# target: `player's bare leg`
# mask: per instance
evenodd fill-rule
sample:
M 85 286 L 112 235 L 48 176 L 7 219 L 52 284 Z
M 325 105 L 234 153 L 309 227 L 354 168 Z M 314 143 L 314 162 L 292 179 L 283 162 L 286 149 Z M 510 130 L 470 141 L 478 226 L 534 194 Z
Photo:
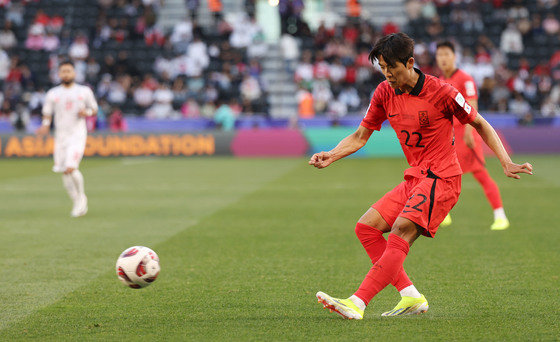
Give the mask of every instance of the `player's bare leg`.
M 87 198 L 84 191 L 84 181 L 83 176 L 79 170 L 75 168 L 69 167 L 65 171 L 63 177 L 69 177 L 73 184 L 76 192 L 76 199 L 74 202 L 74 206 L 71 215 L 73 217 L 78 217 L 83 216 L 87 213 L 88 209 L 88 203 Z

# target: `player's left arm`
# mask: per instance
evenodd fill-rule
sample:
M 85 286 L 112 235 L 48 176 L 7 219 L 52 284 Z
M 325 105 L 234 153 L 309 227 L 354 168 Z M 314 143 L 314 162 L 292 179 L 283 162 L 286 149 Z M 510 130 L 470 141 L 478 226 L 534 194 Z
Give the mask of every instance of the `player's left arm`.
M 474 79 L 469 75 L 461 85 L 461 91 L 465 96 L 467 103 L 478 112 L 478 92 L 475 83 Z M 473 149 L 476 144 L 473 134 L 473 127 L 469 125 L 465 125 L 463 139 L 467 147 Z
M 85 100 L 85 108 L 82 109 L 79 113 L 80 117 L 83 117 L 96 116 L 98 111 L 98 106 L 94 96 L 93 91 L 89 88 L 87 88 Z
M 494 129 L 480 114 L 476 113 L 476 116 L 470 124 L 481 136 L 485 142 L 497 156 L 503 168 L 505 175 L 512 178 L 520 179 L 519 172 L 532 175 L 533 166 L 529 163 L 519 164 L 513 163 L 510 157 L 504 147 L 498 135 Z

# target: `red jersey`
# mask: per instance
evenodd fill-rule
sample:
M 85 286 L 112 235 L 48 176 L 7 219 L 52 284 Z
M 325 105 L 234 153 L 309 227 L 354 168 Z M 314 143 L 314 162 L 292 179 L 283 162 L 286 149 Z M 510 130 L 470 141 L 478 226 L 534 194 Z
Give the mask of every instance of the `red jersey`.
M 462 174 L 454 146 L 453 117 L 457 118 L 463 125 L 471 122 L 477 117 L 477 111 L 468 104 L 463 96 L 452 86 L 433 76 L 427 75 L 415 68 L 419 76 L 417 83 L 409 94 L 403 93 L 399 90 L 391 88 L 387 81 L 382 82 L 375 91 L 366 114 L 360 125 L 373 130 L 380 130 L 382 122 L 388 119 L 396 133 L 407 160 L 411 167 L 405 171 L 405 176 L 420 177 L 425 177 L 429 170 L 437 176 L 444 178 Z
M 474 80 L 470 75 L 460 69 L 456 69 L 450 78 L 445 78 L 444 74 L 440 78 L 445 82 L 450 84 L 460 92 L 467 101 L 472 100 L 478 100 L 478 96 L 477 91 Z M 459 122 L 458 120 L 454 120 L 454 125 L 456 129 L 464 130 L 464 125 Z
M 483 140 L 476 130 L 472 130 L 472 134 L 475 141 L 475 146 L 469 149 L 464 140 L 465 126 L 461 124 L 458 120 L 454 119 L 454 128 L 456 140 L 456 150 L 461 167 L 464 173 L 471 172 L 475 172 L 484 168 L 485 164 L 484 159 L 483 144 Z M 476 87 L 473 79 L 470 75 L 461 70 L 457 69 L 448 79 L 441 75 L 442 80 L 450 84 L 454 87 L 464 96 L 466 100 L 478 100 Z

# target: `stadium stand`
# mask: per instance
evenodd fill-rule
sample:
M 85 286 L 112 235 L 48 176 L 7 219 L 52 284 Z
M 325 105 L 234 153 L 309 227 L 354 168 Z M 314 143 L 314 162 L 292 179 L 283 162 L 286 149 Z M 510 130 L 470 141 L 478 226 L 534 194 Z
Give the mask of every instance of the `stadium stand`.
M 408 31 L 421 43 L 419 48 L 430 57 L 422 58 L 423 66 L 429 68 L 433 67 L 434 42 L 441 39 L 450 39 L 455 41 L 462 50 L 462 67 L 474 77 L 480 90 L 480 108 L 485 111 L 512 112 L 520 116 L 539 113 L 545 116 L 560 115 L 558 104 L 560 100 L 560 64 L 557 57 L 560 47 L 560 9 L 558 1 L 541 0 L 537 1 L 463 1 L 459 2 L 441 1 L 430 3 L 413 0 L 408 2 L 408 10 L 409 20 Z
M 310 2 L 299 0 L 279 0 L 278 9 L 282 36 L 278 42 L 265 41 L 264 31 L 255 18 L 258 3 L 253 0 L 0 0 L 0 7 L 0 121 L 10 121 L 16 128 L 23 129 L 32 116 L 39 114 L 46 89 L 56 83 L 56 66 L 61 59 L 70 56 L 75 62 L 79 80 L 93 87 L 101 105 L 99 128 L 131 115 L 153 119 L 212 119 L 219 106 L 231 109 L 223 112 L 236 117 L 259 116 L 291 121 L 299 112 L 299 118 L 327 117 L 335 120 L 364 112 L 375 85 L 383 80 L 381 73 L 368 62 L 367 55 L 373 41 L 384 34 L 404 30 L 417 40 L 416 56 L 418 64 L 427 73 L 438 74 L 434 59 L 435 46 L 438 40 L 451 39 L 457 43 L 461 67 L 473 75 L 479 87 L 481 111 L 514 114 L 524 123 L 531 123 L 534 117 L 560 117 L 560 8 L 557 0 L 513 1 L 338 0 Z M 317 8 L 305 10 L 304 4 L 315 4 Z
M 560 9 L 557 1 L 430 1 L 410 0 L 405 3 L 406 15 L 406 24 L 401 27 L 396 23 L 389 21 L 382 25 L 373 25 L 364 14 L 357 18 L 349 17 L 346 22 L 329 27 L 322 25 L 309 37 L 299 37 L 303 51 L 295 76 L 300 90 L 298 96 L 300 108 L 305 107 L 311 93 L 316 114 L 342 115 L 355 109 L 354 96 L 348 96 L 352 88 L 357 88 L 362 110 L 367 105 L 373 88 L 383 79 L 379 72 L 368 68 L 366 54 L 373 40 L 382 35 L 402 29 L 416 39 L 417 45 L 415 53 L 418 65 L 427 73 L 438 75 L 439 71 L 435 66 L 435 46 L 439 40 L 449 39 L 457 43 L 461 67 L 474 76 L 480 90 L 480 110 L 487 112 L 509 112 L 518 115 L 523 120 L 531 122 L 533 115 L 554 116 L 560 115 L 560 34 Z

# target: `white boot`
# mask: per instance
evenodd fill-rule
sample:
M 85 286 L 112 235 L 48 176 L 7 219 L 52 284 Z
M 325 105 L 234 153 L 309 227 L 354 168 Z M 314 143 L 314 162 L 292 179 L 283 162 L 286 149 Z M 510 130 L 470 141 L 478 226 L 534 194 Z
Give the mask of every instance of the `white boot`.
M 71 216 L 74 217 L 80 217 L 86 215 L 88 211 L 88 202 L 87 198 L 84 193 L 79 200 L 77 200 L 72 211 Z

